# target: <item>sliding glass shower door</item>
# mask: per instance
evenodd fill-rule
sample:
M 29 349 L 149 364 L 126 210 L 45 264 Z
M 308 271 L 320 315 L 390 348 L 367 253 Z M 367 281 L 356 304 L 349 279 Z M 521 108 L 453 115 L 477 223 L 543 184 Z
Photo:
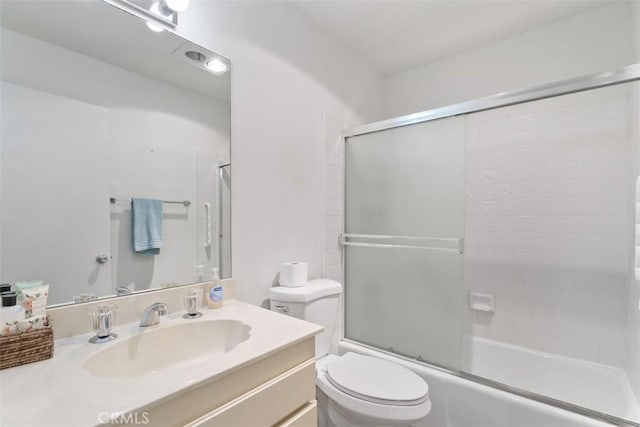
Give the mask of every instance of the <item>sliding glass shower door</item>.
M 345 280 L 345 332 L 347 338 L 454 369 L 460 369 L 462 334 L 464 202 L 464 151 L 465 131 L 464 118 L 454 117 L 445 119 L 347 138 L 345 149 L 345 228 L 344 232 Z
M 640 84 L 636 81 L 603 86 L 602 79 L 618 75 L 610 72 L 585 81 L 594 86 L 576 90 L 577 80 L 555 85 L 558 94 L 550 97 L 549 86 L 528 94 L 502 95 L 423 113 L 426 122 L 406 124 L 417 116 L 405 118 L 403 127 L 388 121 L 373 132 L 374 125 L 363 126 L 345 140 L 345 226 L 343 238 L 345 277 L 345 338 L 449 369 L 461 377 L 622 425 L 640 425 Z M 623 82 L 632 74 L 640 80 L 640 64 L 619 72 Z M 460 115 L 430 120 L 453 111 Z

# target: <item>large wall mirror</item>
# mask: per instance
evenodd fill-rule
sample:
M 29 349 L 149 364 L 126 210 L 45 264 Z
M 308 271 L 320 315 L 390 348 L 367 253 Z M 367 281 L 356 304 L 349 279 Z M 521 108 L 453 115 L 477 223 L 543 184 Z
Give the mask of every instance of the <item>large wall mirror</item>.
M 166 31 L 152 32 L 144 22 L 102 1 L 13 1 L 1 3 L 0 230 L 0 283 L 39 279 L 50 285 L 49 304 L 58 304 L 210 280 L 213 268 L 220 268 L 221 278 L 231 277 L 230 170 L 230 71 L 217 74 L 208 71 L 205 65 L 216 54 Z M 158 254 L 139 253 L 133 250 L 132 198 L 163 200 L 160 224 L 137 224 L 155 230 L 162 228 L 162 243 Z

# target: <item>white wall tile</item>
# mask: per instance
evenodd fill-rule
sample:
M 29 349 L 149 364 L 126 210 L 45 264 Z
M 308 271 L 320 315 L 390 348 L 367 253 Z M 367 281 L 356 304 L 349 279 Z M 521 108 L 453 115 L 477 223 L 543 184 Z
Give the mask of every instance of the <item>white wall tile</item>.
M 502 115 L 500 120 L 510 122 L 501 135 L 511 146 L 477 138 L 466 152 L 470 169 L 480 166 L 479 171 L 467 170 L 465 285 L 467 291 L 482 291 L 496 295 L 496 312 L 489 323 L 475 316 L 466 316 L 473 324 L 466 328 L 479 336 L 622 367 L 625 344 L 620 328 L 624 325 L 629 252 L 632 245 L 629 237 L 631 181 L 628 177 L 630 143 L 628 139 L 627 96 L 620 96 L 619 88 L 548 100 L 510 108 L 511 115 Z M 499 196 L 492 167 L 499 164 L 489 158 L 509 159 L 504 150 L 512 150 L 512 162 L 504 176 L 511 176 L 511 180 L 503 183 L 511 192 L 505 201 Z M 497 125 L 478 116 L 468 121 L 469 135 L 488 135 Z M 496 250 L 510 251 L 510 257 L 497 258 Z M 473 130 L 477 123 L 483 123 L 483 130 Z
M 340 235 L 342 231 L 343 223 L 342 211 L 343 207 L 343 168 L 344 146 L 341 131 L 351 125 L 345 121 L 324 113 L 322 118 L 323 124 L 323 136 L 325 151 L 324 160 L 322 166 L 323 172 L 322 177 L 323 208 L 322 225 L 324 236 L 321 275 L 325 278 L 343 282 L 342 271 L 342 249 L 339 243 Z M 342 336 L 342 313 L 340 313 L 339 334 L 335 335 L 336 339 Z

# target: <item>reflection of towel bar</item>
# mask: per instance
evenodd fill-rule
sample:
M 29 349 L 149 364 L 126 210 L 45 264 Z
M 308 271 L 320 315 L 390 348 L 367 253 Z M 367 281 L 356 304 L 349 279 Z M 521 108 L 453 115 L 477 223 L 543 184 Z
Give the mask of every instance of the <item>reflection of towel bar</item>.
M 165 204 L 180 204 L 184 206 L 185 207 L 189 207 L 191 203 L 192 202 L 188 200 L 178 201 L 167 201 L 163 200 L 162 203 Z M 115 204 L 117 202 L 131 202 L 131 199 L 121 199 L 113 197 L 110 197 L 110 202 L 111 204 Z
M 411 236 L 378 235 L 366 234 L 352 234 L 346 233 L 342 235 L 341 245 L 346 246 L 352 246 L 378 248 L 391 248 L 420 249 L 433 250 L 456 253 L 463 254 L 464 250 L 464 239 L 460 238 L 439 238 L 433 237 Z M 358 239 L 381 240 L 407 240 L 412 242 L 427 242 L 433 244 L 429 246 L 412 244 L 386 243 L 352 242 L 347 239 Z M 444 243 L 451 243 L 456 246 L 448 247 L 441 245 Z

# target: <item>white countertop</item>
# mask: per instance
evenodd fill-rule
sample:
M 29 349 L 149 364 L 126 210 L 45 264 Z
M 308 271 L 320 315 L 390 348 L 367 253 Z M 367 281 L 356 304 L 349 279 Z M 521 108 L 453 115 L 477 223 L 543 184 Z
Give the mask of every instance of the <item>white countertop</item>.
M 202 308 L 203 317 L 196 320 L 186 320 L 181 317 L 184 311 L 161 317 L 160 324 L 149 328 L 149 330 L 190 322 L 224 319 L 239 320 L 251 327 L 249 339 L 237 345 L 230 352 L 173 366 L 133 378 L 96 378 L 81 367 L 88 357 L 114 343 L 140 332 L 137 323 L 118 326 L 114 330 L 118 335 L 117 340 L 104 344 L 93 344 L 87 343 L 93 332 L 55 341 L 54 358 L 49 360 L 7 369 L 0 371 L 0 427 L 84 426 L 99 425 L 99 413 L 124 413 L 137 410 L 154 402 L 215 379 L 230 371 L 247 365 L 315 335 L 323 330 L 320 326 L 237 301 L 230 301 L 219 309 Z

